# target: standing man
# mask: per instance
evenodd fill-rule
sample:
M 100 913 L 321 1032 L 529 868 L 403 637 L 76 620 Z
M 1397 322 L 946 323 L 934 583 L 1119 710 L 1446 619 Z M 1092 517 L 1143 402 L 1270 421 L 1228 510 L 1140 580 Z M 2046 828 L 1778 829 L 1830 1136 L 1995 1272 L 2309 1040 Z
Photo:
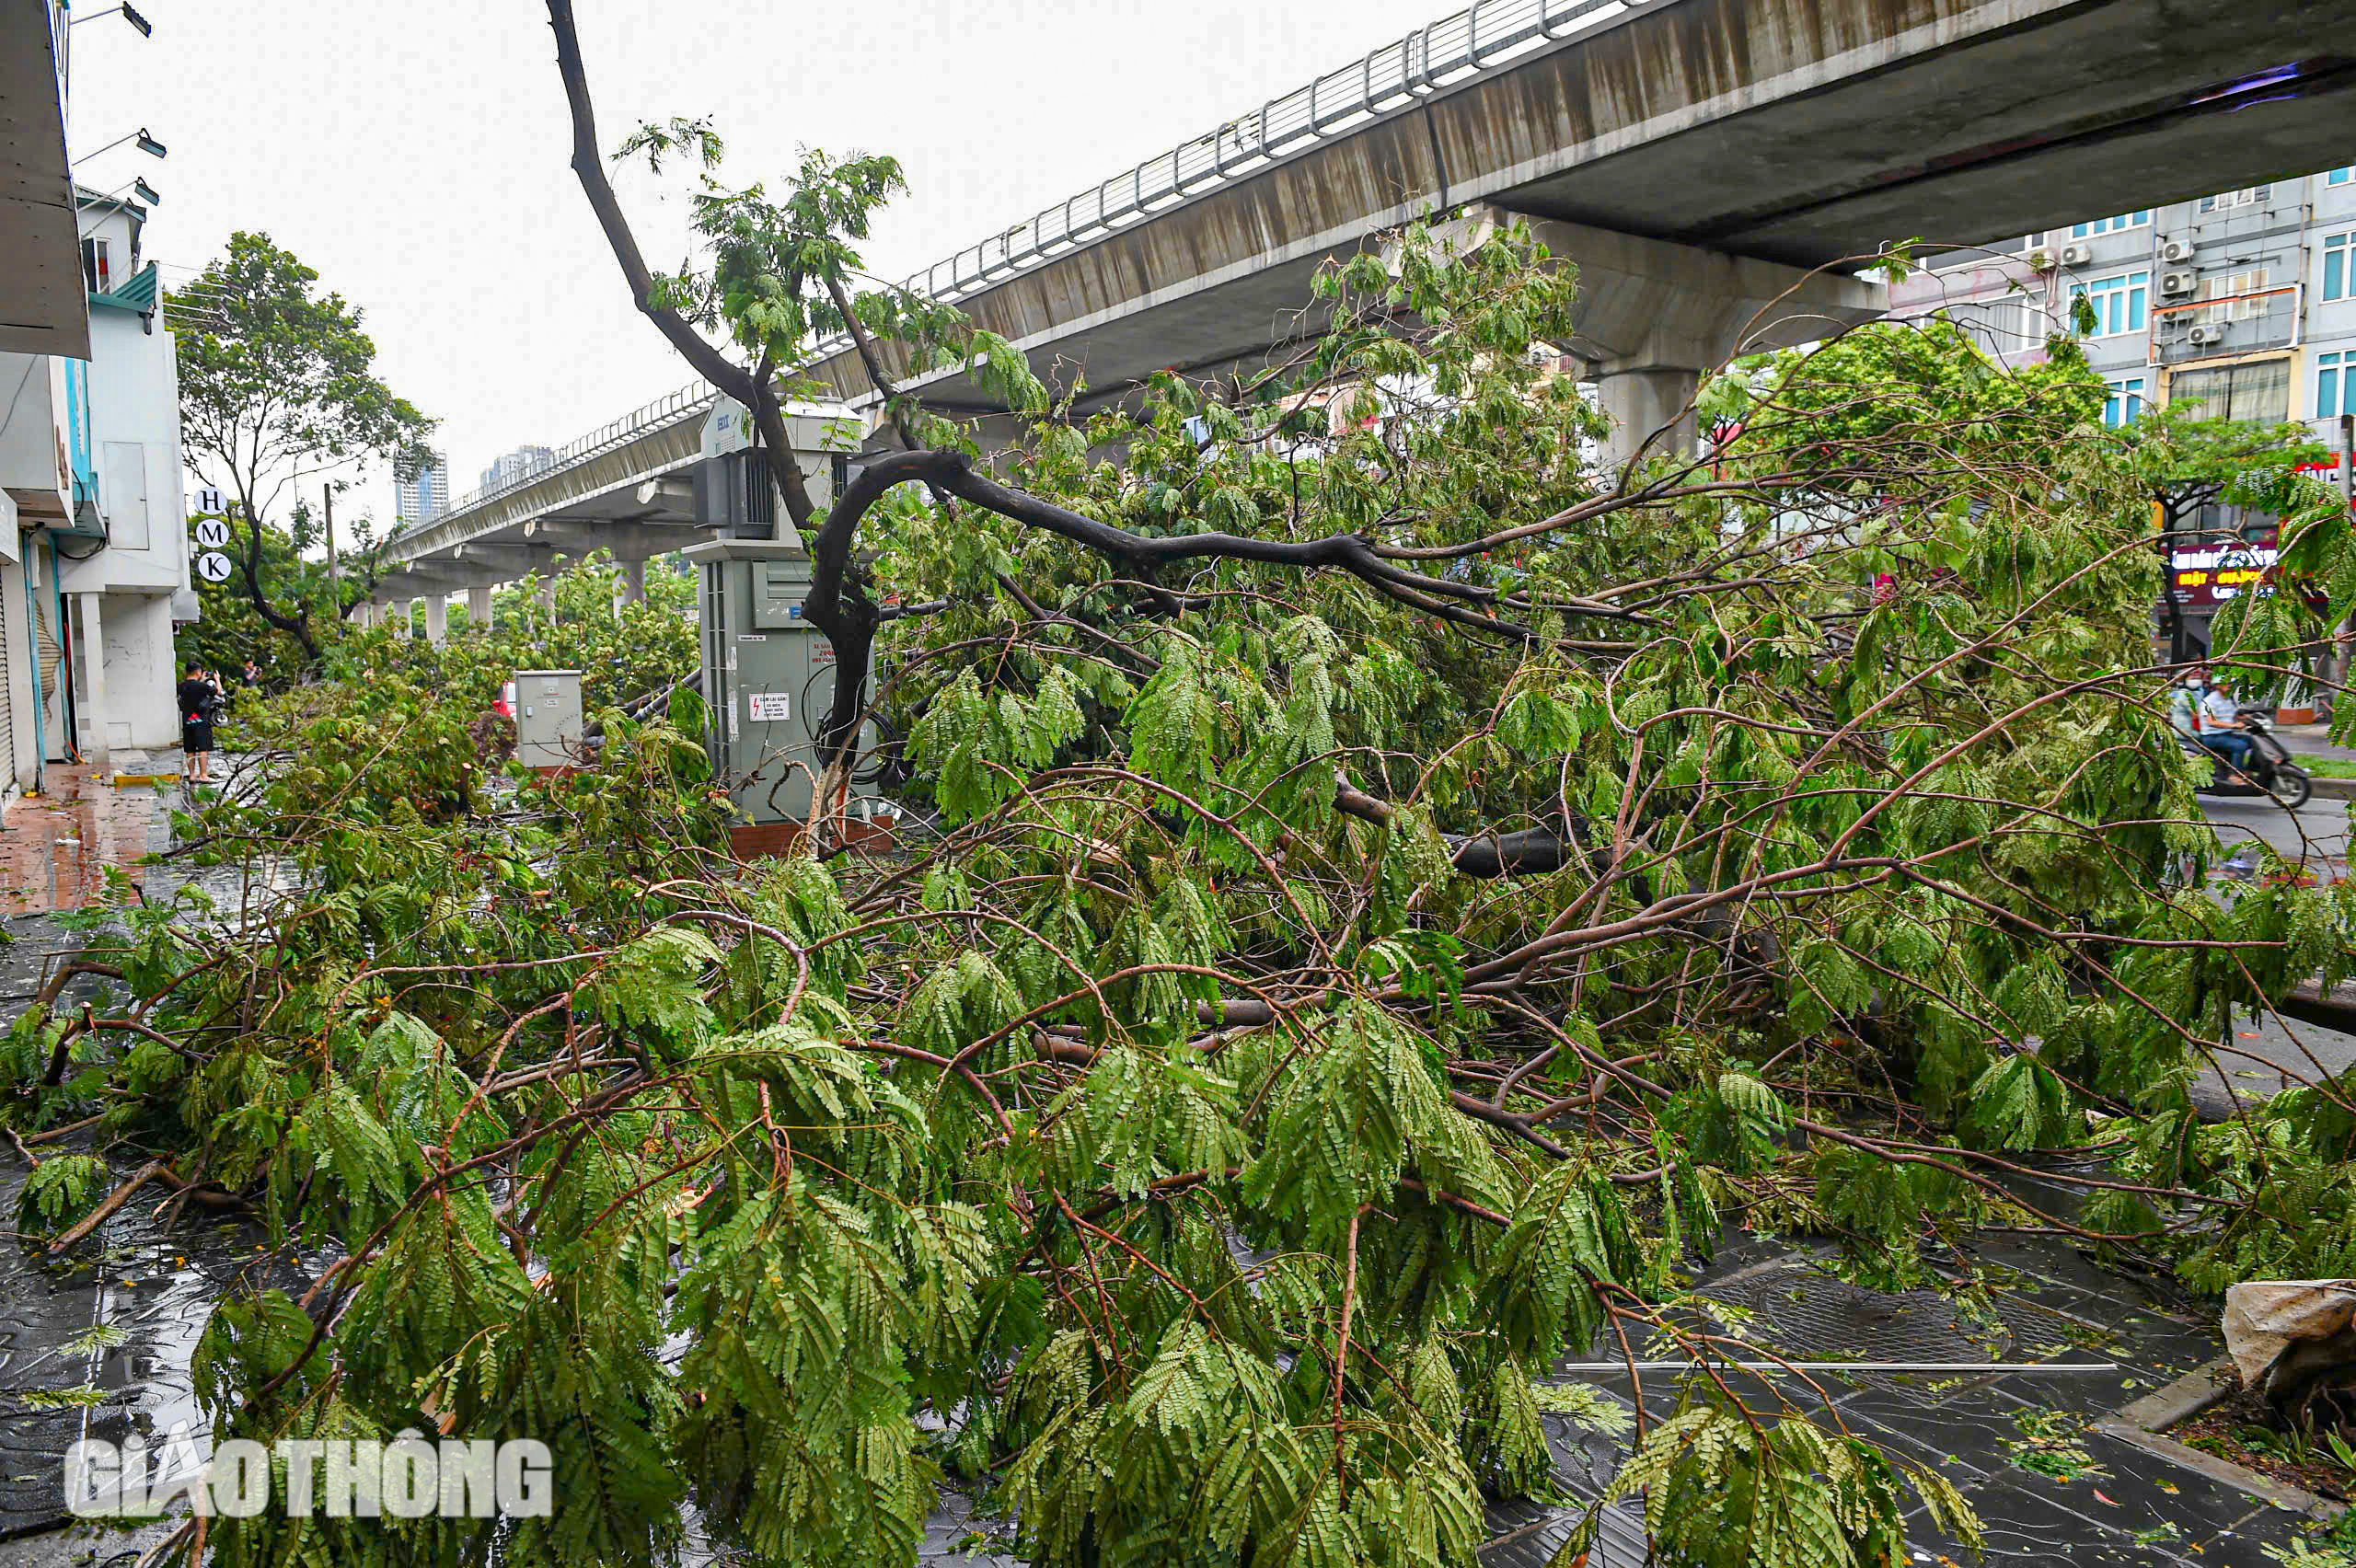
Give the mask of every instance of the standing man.
M 183 728 L 183 748 L 187 757 L 187 780 L 193 785 L 210 781 L 209 759 L 214 746 L 214 728 L 221 698 L 220 689 L 201 663 L 191 663 L 175 690 Z

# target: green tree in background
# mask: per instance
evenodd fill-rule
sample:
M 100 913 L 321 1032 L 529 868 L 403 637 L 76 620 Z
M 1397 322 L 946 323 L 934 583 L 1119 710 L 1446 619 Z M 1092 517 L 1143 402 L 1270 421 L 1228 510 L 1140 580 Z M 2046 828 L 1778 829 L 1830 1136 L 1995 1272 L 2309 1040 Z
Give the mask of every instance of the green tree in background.
M 369 517 L 339 520 L 338 568 L 331 573 L 320 549 L 324 543 L 323 519 L 307 501 L 298 500 L 288 510 L 286 528 L 253 528 L 238 516 L 227 520 L 232 535 L 227 552 L 236 559 L 253 563 L 253 578 L 269 584 L 276 604 L 310 608 L 312 643 L 306 645 L 295 631 L 264 616 L 244 576 L 219 583 L 197 581 L 201 617 L 176 627 L 175 648 L 182 667 L 192 660 L 216 670 L 238 673 L 249 659 L 261 667 L 265 683 L 275 686 L 306 677 L 345 627 L 345 617 L 366 598 L 380 571 L 384 548 L 390 536 L 378 534 Z M 193 539 L 197 519 L 190 519 L 191 556 L 200 548 Z
M 2304 424 L 2296 421 L 2269 425 L 2207 416 L 2197 401 L 2148 408 L 2120 432 L 2135 473 L 2151 501 L 2157 548 L 2164 560 L 2171 551 L 2208 544 L 2242 542 L 2238 532 L 2214 537 L 2201 529 L 2202 515 L 2210 507 L 2223 505 L 2262 515 L 2269 523 L 2288 516 L 2315 499 L 2313 483 L 2301 473 L 2302 467 L 2326 461 L 2331 455 Z M 2197 656 L 2181 609 L 2171 592 L 2165 605 L 2170 661 L 2181 662 Z
M 471 625 L 462 603 L 450 608 L 447 640 L 437 647 L 415 625 L 352 637 L 347 651 L 330 650 L 323 666 L 331 685 L 296 705 L 306 709 L 338 701 L 334 682 L 364 683 L 389 674 L 412 682 L 472 717 L 490 709 L 502 685 L 520 669 L 565 668 L 583 672 L 584 707 L 591 712 L 663 695 L 697 669 L 699 648 L 692 578 L 661 559 L 647 563 L 645 604 L 623 603 L 620 570 L 601 550 L 554 577 L 556 612 L 552 617 L 543 599 L 544 580 L 532 575 L 497 590 L 489 628 Z
M 392 391 L 375 372 L 375 345 L 362 329 L 362 312 L 337 294 L 318 290 L 318 274 L 265 235 L 239 231 L 181 294 L 192 306 L 175 316 L 184 450 L 191 467 L 234 500 L 238 515 L 253 525 L 237 540 L 241 586 L 256 618 L 292 638 L 308 660 L 319 657 L 322 640 L 315 622 L 322 598 L 272 571 L 267 541 L 274 536 L 303 548 L 279 513 L 292 489 L 306 478 L 349 473 L 382 460 L 406 478 L 422 459 L 433 422 Z

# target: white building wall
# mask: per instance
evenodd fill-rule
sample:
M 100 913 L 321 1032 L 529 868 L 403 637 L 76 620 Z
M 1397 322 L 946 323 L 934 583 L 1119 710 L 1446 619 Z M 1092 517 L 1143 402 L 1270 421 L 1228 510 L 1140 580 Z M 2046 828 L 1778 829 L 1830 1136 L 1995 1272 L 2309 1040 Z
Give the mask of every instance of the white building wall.
M 169 598 L 151 595 L 107 594 L 102 601 L 102 631 L 107 703 L 107 741 L 110 751 L 131 747 L 148 749 L 178 744 L 181 732 L 176 709 L 173 629 Z
M 127 311 L 100 307 L 92 311 L 93 356 L 90 383 L 93 459 L 112 543 L 91 563 L 101 568 L 106 591 L 171 593 L 188 586 L 187 528 L 174 336 L 157 320 L 152 334 L 142 331 L 142 318 Z M 126 494 L 125 477 L 142 479 L 139 495 Z
M 170 606 L 173 594 L 190 587 L 187 513 L 180 438 L 175 339 L 161 320 L 117 308 L 96 306 L 91 312 L 92 357 L 90 381 L 92 456 L 110 543 L 86 560 L 64 564 L 61 583 L 67 594 L 100 594 L 98 643 L 103 658 L 104 714 L 94 716 L 84 707 L 79 738 L 86 752 L 176 745 L 179 733 L 173 687 L 176 680 Z M 126 221 L 117 213 L 90 231 L 105 234 L 112 224 L 124 226 L 115 254 L 130 255 Z M 86 672 L 78 695 L 89 693 Z

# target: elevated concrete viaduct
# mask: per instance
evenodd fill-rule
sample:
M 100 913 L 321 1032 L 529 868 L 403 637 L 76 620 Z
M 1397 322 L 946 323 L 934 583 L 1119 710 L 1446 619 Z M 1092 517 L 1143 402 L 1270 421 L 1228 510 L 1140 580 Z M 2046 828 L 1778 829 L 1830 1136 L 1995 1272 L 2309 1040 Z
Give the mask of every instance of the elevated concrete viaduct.
M 1085 409 L 1131 395 L 1157 370 L 1207 374 L 1253 366 L 1305 330 L 1315 270 L 1428 213 L 1472 207 L 1474 224 L 1523 215 L 1583 271 L 1586 304 L 1574 350 L 1588 361 L 1627 443 L 1676 418 L 1701 371 L 1747 344 L 1797 340 L 1879 306 L 1847 262 L 1911 237 L 1966 245 L 2305 171 L 2336 156 L 2356 117 L 2356 0 L 1483 0 L 953 256 L 906 282 L 1014 342 L 1053 386 L 1086 386 Z M 473 583 L 494 568 L 457 553 L 478 539 L 534 547 L 531 523 L 585 521 L 670 539 L 690 515 L 635 501 L 634 487 L 693 467 L 675 436 L 687 403 L 710 407 L 708 388 L 689 387 L 520 488 L 479 498 L 394 547 L 410 574 L 379 595 Z M 877 395 L 848 343 L 829 344 L 809 368 L 852 409 L 873 409 Z M 1004 413 L 970 376 L 950 371 L 907 381 L 944 410 L 984 418 Z
M 2356 119 L 2356 6 L 2346 0 L 1656 0 L 1638 7 L 1560 0 L 1552 6 L 1474 7 L 1437 38 L 1410 34 L 1392 58 L 1369 57 L 1359 73 L 1395 85 L 1391 101 L 1354 131 L 1283 144 L 1257 171 L 1196 182 L 1181 150 L 1161 181 L 1181 194 L 1126 225 L 1064 247 L 1022 238 L 1060 225 L 1055 210 L 912 281 L 1024 349 L 1041 375 L 1115 398 L 1163 367 L 1206 374 L 1262 361 L 1271 345 L 1316 323 L 1302 317 L 1315 269 L 1429 210 L 1471 202 L 1583 226 L 1572 260 L 1592 264 L 1598 231 L 1805 269 L 1829 265 L 1918 236 L 1961 245 L 2015 236 L 2104 211 L 2230 189 L 2326 162 Z M 1484 34 L 1513 15 L 1559 16 L 1588 29 L 1484 69 L 1471 65 L 1470 24 L 1477 11 Z M 967 377 L 946 374 L 912 382 L 946 410 L 992 413 L 990 398 Z M 857 406 L 874 395 L 856 355 L 842 350 L 815 367 L 837 397 Z M 1635 315 L 1598 326 L 1600 339 L 1632 343 L 1648 324 Z M 1242 140 L 1288 121 L 1274 109 L 1242 121 Z M 1598 355 L 1633 375 L 1649 368 L 1625 352 Z M 1216 162 L 1249 167 L 1231 144 Z M 1455 77 L 1429 53 L 1451 47 Z M 1681 313 L 1656 323 L 1680 332 Z

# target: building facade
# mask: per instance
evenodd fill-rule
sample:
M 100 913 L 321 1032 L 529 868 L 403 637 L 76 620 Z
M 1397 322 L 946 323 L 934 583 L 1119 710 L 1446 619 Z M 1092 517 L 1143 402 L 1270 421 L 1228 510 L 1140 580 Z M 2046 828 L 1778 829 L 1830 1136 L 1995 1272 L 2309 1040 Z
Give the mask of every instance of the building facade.
M 73 604 L 75 744 L 94 763 L 118 751 L 177 745 L 180 730 L 174 694 L 174 624 L 198 616 L 191 584 L 175 338 L 165 323 L 158 270 L 141 251 L 146 211 L 134 202 L 85 196 L 81 227 L 90 311 L 87 458 L 104 532 L 100 548 L 66 548 L 58 564 L 58 590 Z
M 78 761 L 102 772 L 118 752 L 177 744 L 173 658 L 174 617 L 191 618 L 175 339 L 165 324 L 158 269 L 143 255 L 144 205 L 74 186 L 64 144 L 63 7 L 26 6 L 0 15 L 0 52 L 14 114 L 0 129 L 0 141 L 25 178 L 0 220 L 1 271 L 0 426 L 0 800 L 45 788 L 52 767 Z
M 496 459 L 480 476 L 480 489 L 485 492 L 505 488 L 554 466 L 555 455 L 552 449 L 539 445 L 525 445 Z
M 396 518 L 404 525 L 434 520 L 448 511 L 450 500 L 447 461 L 444 455 L 437 450 L 412 478 L 397 479 Z
M 2098 216 L 1979 251 L 1949 254 L 1893 290 L 1893 315 L 1920 317 L 1944 309 L 2008 364 L 2041 360 L 2049 334 L 2073 330 L 2082 300 L 2092 327 L 2081 345 L 2109 389 L 2104 421 L 2116 429 L 2153 406 L 2197 404 L 2201 415 L 2269 425 L 2303 421 L 2346 462 L 2340 416 L 2356 412 L 2356 163 L 2308 175 L 2144 210 Z M 2260 571 L 2271 542 L 2255 539 L 2264 522 L 2223 514 L 2200 519 L 2201 536 L 2181 541 L 2182 570 L 2212 578 L 2184 602 L 2195 641 L 2205 648 L 2207 618 L 2221 594 L 2213 582 L 2218 549 L 2253 555 L 2227 565 Z

